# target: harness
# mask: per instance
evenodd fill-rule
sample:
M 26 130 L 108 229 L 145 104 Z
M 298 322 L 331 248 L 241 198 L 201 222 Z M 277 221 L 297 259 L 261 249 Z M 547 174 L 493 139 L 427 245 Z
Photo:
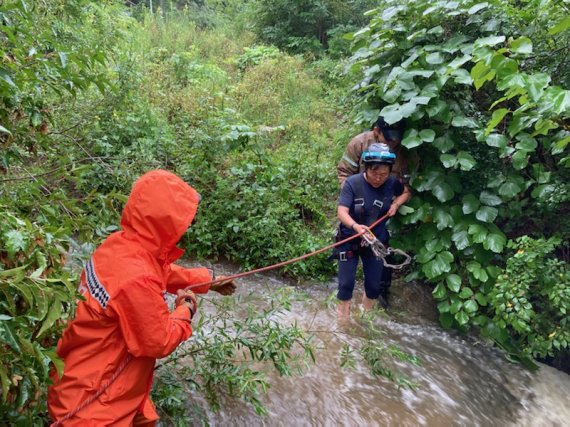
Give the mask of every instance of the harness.
M 372 207 L 368 213 L 365 209 L 366 203 L 364 195 L 364 190 L 363 186 L 362 179 L 357 179 L 353 188 L 355 193 L 354 203 L 355 217 L 354 219 L 359 223 L 368 226 L 375 222 L 380 216 L 380 213 L 383 207 L 383 201 L 375 199 L 372 203 Z
M 381 211 L 384 205 L 382 201 L 375 199 L 372 203 L 372 207 L 366 212 L 366 200 L 364 196 L 364 189 L 362 179 L 359 178 L 354 181 L 353 189 L 355 194 L 354 201 L 354 220 L 359 223 L 369 226 L 375 222 L 380 218 Z M 350 248 L 344 251 L 338 251 L 336 247 L 329 260 L 337 259 L 341 261 L 345 261 L 356 256 L 364 251 L 370 250 L 370 246 L 364 246 L 360 237 L 350 242 Z M 342 232 L 341 234 L 340 223 L 336 235 L 336 242 L 342 240 Z

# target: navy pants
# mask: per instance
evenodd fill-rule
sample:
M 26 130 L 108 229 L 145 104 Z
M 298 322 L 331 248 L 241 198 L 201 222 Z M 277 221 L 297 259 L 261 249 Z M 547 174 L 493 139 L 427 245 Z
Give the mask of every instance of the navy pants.
M 383 270 L 392 270 L 383 268 L 383 262 L 377 259 L 369 248 L 361 248 L 352 256 L 342 257 L 338 262 L 338 287 L 337 298 L 342 301 L 351 300 L 355 284 L 356 274 L 359 259 L 362 260 L 364 276 L 364 284 L 366 296 L 371 299 L 377 299 L 381 293 L 386 291 L 382 288 L 383 274 Z M 348 248 L 340 248 L 342 252 L 348 249 Z

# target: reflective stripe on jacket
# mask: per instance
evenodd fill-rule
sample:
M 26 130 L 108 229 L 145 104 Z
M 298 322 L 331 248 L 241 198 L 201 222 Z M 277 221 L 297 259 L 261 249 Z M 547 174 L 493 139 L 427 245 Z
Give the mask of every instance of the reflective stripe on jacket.
M 170 312 L 164 298 L 164 292 L 175 293 L 177 289 L 212 280 L 209 272 L 206 268 L 187 269 L 171 264 L 184 253 L 175 246 L 189 226 L 196 213 L 199 201 L 198 193 L 174 174 L 164 171 L 152 171 L 142 176 L 134 185 L 121 217 L 121 231 L 111 234 L 97 249 L 81 274 L 80 289 L 86 301 L 79 301 L 75 317 L 69 324 L 58 344 L 57 353 L 64 361 L 64 373 L 61 379 L 52 373 L 54 384 L 48 391 L 48 406 L 51 418 L 55 420 L 63 418 L 103 387 L 130 353 L 134 357 L 101 396 L 80 411 L 62 425 L 102 425 L 125 426 L 132 425 L 135 418 L 152 422 L 159 418 L 149 397 L 155 360 L 166 356 L 191 335 L 190 314 L 188 307 L 180 306 Z M 206 293 L 210 286 L 205 286 L 197 292 Z

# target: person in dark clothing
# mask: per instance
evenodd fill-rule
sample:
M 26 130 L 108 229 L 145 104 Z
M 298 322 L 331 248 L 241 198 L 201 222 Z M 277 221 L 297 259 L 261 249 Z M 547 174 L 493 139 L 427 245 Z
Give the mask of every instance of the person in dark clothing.
M 362 155 L 362 160 L 365 166 L 364 172 L 350 176 L 343 185 L 339 198 L 337 212 L 340 223 L 339 238 L 343 239 L 363 231 L 370 231 L 383 243 L 387 243 L 389 237 L 384 220 L 372 229 L 367 227 L 386 214 L 390 217 L 394 216 L 402 204 L 406 203 L 410 197 L 410 193 L 406 186 L 390 173 L 396 157 L 386 144 L 373 143 Z M 337 297 L 340 301 L 338 309 L 339 318 L 348 318 L 350 311 L 350 304 L 354 288 L 358 260 L 361 259 L 363 264 L 365 294 L 364 292 L 362 303 L 365 310 L 371 310 L 377 299 L 383 307 L 387 307 L 387 293 L 390 282 L 383 281 L 383 263 L 375 257 L 370 248 L 362 246 L 359 238 L 343 244 L 338 250 L 339 265 L 338 270 L 338 290 Z

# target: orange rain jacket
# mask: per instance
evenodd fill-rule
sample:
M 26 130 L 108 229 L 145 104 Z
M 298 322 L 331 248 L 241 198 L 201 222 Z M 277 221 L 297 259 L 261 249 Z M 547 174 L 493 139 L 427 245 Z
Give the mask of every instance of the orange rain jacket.
M 190 225 L 196 213 L 200 197 L 194 189 L 170 172 L 158 170 L 146 174 L 136 181 L 124 209 L 121 220 L 121 230 L 109 236 L 96 250 L 81 274 L 80 289 L 86 299 L 78 304 L 75 318 L 69 323 L 57 347 L 58 354 L 64 361 L 64 373 L 60 379 L 55 371 L 52 375 L 54 385 L 48 389 L 48 407 L 52 420 L 60 420 L 96 393 L 113 375 L 129 353 L 133 357 L 116 379 L 98 398 L 62 424 L 66 426 L 125 426 L 148 422 L 150 426 L 159 418 L 149 397 L 155 360 L 166 356 L 191 335 L 190 312 L 186 306 L 179 306 L 170 313 L 164 298 L 165 292 L 173 293 L 189 285 L 209 282 L 212 276 L 206 268 L 187 269 L 171 264 L 184 253 L 175 246 Z M 210 289 L 207 284 L 194 292 L 205 293 Z

